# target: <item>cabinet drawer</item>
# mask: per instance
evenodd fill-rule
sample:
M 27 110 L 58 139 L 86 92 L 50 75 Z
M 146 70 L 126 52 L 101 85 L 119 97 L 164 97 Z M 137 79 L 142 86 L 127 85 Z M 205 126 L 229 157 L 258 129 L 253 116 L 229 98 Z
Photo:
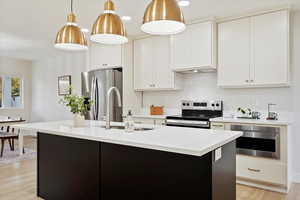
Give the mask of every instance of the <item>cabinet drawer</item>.
M 225 124 L 221 123 L 211 123 L 211 129 L 216 130 L 225 130 Z
M 165 120 L 163 119 L 155 119 L 139 118 L 134 118 L 134 122 L 138 124 L 144 124 L 159 125 L 165 125 Z
M 149 124 L 154 125 L 155 124 L 155 120 L 153 119 L 138 118 L 134 118 L 134 122 L 138 124 Z
M 236 167 L 237 173 L 237 177 L 239 177 L 249 179 L 256 181 L 260 181 L 270 183 L 284 185 L 288 184 L 287 183 L 287 168 L 285 164 L 283 163 L 277 162 L 274 160 L 255 158 L 244 156 L 239 156 L 238 154 L 237 159 Z

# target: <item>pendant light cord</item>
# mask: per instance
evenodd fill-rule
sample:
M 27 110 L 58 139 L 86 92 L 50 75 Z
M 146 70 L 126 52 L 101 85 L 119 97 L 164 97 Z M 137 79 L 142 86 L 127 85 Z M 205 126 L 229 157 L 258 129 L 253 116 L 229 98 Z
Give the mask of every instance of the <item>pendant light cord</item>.
M 73 13 L 73 0 L 71 0 L 71 13 Z

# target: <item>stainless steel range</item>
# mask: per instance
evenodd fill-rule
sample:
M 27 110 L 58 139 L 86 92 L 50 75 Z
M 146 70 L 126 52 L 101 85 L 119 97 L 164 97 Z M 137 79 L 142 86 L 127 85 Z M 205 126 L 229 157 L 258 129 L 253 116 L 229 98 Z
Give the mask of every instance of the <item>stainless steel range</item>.
M 221 117 L 223 116 L 223 102 L 221 101 L 187 101 L 185 100 L 181 102 L 182 115 L 172 116 L 167 116 L 166 121 L 166 125 L 169 126 L 189 127 L 194 128 L 201 128 L 210 129 L 210 121 L 208 121 L 212 118 Z

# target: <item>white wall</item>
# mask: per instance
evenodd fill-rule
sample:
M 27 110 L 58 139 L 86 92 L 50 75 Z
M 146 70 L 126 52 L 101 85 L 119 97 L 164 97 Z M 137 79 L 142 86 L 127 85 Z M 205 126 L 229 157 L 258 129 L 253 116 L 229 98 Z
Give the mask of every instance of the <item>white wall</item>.
M 32 104 L 31 121 L 47 121 L 60 120 L 71 119 L 72 116 L 68 109 L 62 105 L 58 103 L 62 97 L 58 95 L 58 76 L 67 75 L 71 75 L 72 85 L 74 89 L 74 93 L 81 95 L 81 72 L 86 71 L 86 53 L 72 52 L 74 53 L 64 52 L 57 52 L 57 56 L 33 62 L 32 75 Z
M 0 57 L 0 75 L 9 75 L 21 77 L 23 78 L 23 91 L 24 97 L 23 95 L 24 107 L 22 108 L 8 108 L 0 109 L 0 115 L 3 116 L 18 117 L 22 117 L 23 119 L 30 120 L 31 102 L 31 82 L 32 66 L 32 62 L 30 61 L 5 57 Z
M 297 179 L 299 183 L 300 181 L 300 158 L 299 154 L 300 140 L 300 136 L 299 132 L 300 128 L 300 120 L 299 116 L 300 112 L 300 71 L 299 66 L 300 68 L 300 5 L 297 10 L 298 11 L 293 12 L 292 19 L 292 28 L 291 32 L 292 36 L 291 57 L 292 55 L 291 60 L 293 68 L 292 69 L 293 83 L 292 92 L 289 96 L 289 98 L 293 99 L 293 103 L 294 121 L 295 121 L 293 125 L 293 157 L 294 179 Z
M 292 129 L 292 135 L 293 146 L 292 150 L 293 158 L 293 179 L 298 182 L 300 182 L 300 156 L 298 155 L 300 143 L 300 134 L 298 133 L 300 129 L 300 118 L 298 117 L 300 114 L 300 12 L 299 8 L 294 8 L 291 15 L 291 72 L 292 86 L 287 88 L 234 89 L 222 89 L 217 87 L 217 77 L 216 73 L 189 74 L 184 76 L 184 88 L 182 91 L 162 92 L 144 92 L 144 110 L 148 110 L 148 107 L 153 104 L 162 105 L 171 110 L 173 109 L 178 110 L 180 109 L 180 101 L 184 99 L 190 99 L 199 100 L 208 99 L 206 100 L 220 99 L 224 100 L 224 111 L 235 111 L 239 106 L 255 108 L 260 111 L 267 111 L 267 104 L 271 102 L 277 104 L 277 105 L 274 109 L 280 113 L 289 113 L 294 117 L 294 121 Z
M 70 119 L 72 118 L 72 114 L 62 105 L 58 103 L 60 98 L 57 93 L 57 80 L 58 76 L 67 75 L 72 75 L 72 85 L 76 94 L 81 94 L 81 72 L 88 70 L 90 66 L 94 65 L 89 59 L 88 53 L 82 52 L 84 53 L 57 52 L 57 56 L 33 62 L 32 89 L 32 100 L 33 104 L 32 109 L 32 121 L 46 121 Z M 122 61 L 123 69 L 123 110 L 125 115 L 130 108 L 135 114 L 140 107 L 140 93 L 134 92 L 133 87 L 133 74 L 132 43 L 124 44 Z M 97 52 L 92 54 L 97 56 Z

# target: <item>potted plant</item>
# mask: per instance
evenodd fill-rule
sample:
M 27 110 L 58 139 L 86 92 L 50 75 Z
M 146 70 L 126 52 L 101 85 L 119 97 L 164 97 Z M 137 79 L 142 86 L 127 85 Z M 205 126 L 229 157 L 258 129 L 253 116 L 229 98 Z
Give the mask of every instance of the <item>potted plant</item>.
M 92 101 L 87 98 L 83 96 L 79 96 L 75 94 L 71 94 L 69 95 L 65 95 L 60 101 L 60 103 L 70 108 L 70 111 L 74 114 L 73 117 L 73 122 L 74 127 L 81 127 L 85 125 L 84 115 L 89 111 L 92 104 Z

